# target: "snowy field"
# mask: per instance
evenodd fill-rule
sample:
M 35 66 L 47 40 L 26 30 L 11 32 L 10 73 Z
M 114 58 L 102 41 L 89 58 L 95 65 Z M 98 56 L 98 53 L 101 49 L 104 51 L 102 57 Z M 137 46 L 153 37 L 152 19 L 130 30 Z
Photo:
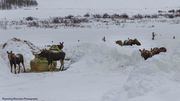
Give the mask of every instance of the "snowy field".
M 26 28 L 26 27 L 19 29 L 12 28 L 6 29 L 0 29 L 0 101 L 3 101 L 7 98 L 35 98 L 34 101 L 179 101 L 180 99 L 180 45 L 179 47 L 180 39 L 180 24 L 171 22 L 179 22 L 180 18 L 176 18 L 172 19 L 165 19 L 165 22 L 151 21 L 140 23 L 125 23 L 121 26 L 109 25 L 101 27 L 83 28 L 72 28 L 70 27 L 54 29 L 36 28 Z M 97 0 L 61 0 L 63 1 L 55 0 L 37 0 L 38 4 L 37 8 L 25 8 L 13 10 L 6 10 L 0 11 L 0 19 L 6 19 L 10 20 L 15 19 L 21 19 L 25 17 L 31 16 L 40 18 L 44 18 L 60 16 L 66 16 L 70 14 L 81 15 L 88 13 L 106 13 L 149 14 L 153 14 L 160 10 L 179 9 L 180 3 L 178 0 L 137 0 L 137 2 L 133 2 L 130 0 L 113 0 L 109 1 Z M 11 50 L 16 53 L 20 53 L 24 55 L 26 69 L 30 69 L 30 60 L 34 58 L 32 51 L 37 51 L 47 45 L 52 44 L 52 40 L 54 44 L 64 41 L 64 47 L 63 51 L 66 52 L 66 58 L 71 58 L 71 63 L 65 62 L 65 67 L 69 67 L 66 71 L 58 72 L 30 73 L 21 73 L 17 75 L 10 73 L 10 67 L 6 52 Z M 152 57 L 145 61 L 141 56 L 139 49 L 149 49 L 156 47 L 167 47 L 167 52 Z M 125 40 L 129 38 L 136 38 L 141 42 L 142 46 L 126 46 L 122 47 L 114 43 L 117 40 Z M 16 42 L 11 39 L 15 37 L 25 40 L 34 44 L 33 49 L 26 43 L 24 41 Z M 152 31 L 156 34 L 155 40 L 152 40 Z M 106 42 L 103 42 L 101 38 L 106 37 Z M 28 99 L 22 99 L 16 101 L 28 101 Z M 4 49 L 3 46 L 5 42 L 8 43 Z M 176 39 L 172 39 L 174 35 Z

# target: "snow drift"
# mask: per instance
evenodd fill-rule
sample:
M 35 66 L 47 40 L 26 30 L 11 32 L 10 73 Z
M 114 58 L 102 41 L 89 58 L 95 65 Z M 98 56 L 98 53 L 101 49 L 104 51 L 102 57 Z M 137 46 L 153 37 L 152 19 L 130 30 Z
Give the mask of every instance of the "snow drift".
M 30 59 L 31 61 L 34 57 L 34 55 L 32 54 L 39 52 L 40 49 L 30 42 L 25 40 L 22 40 L 17 38 L 13 38 L 7 41 L 7 42 L 3 44 L 1 53 L 1 57 L 3 58 L 5 63 L 8 64 L 9 62 L 7 55 L 7 51 L 11 52 L 9 51 L 11 51 L 16 54 L 20 53 L 21 54 L 25 57 L 24 58 L 26 68 L 29 68 L 30 66 Z
M 4 47 L 1 52 L 1 64 L 3 67 L 0 72 L 1 78 L 0 78 L 3 82 L 7 78 L 15 78 L 16 80 L 12 82 L 8 80 L 9 83 L 5 82 L 8 84 L 15 84 L 21 80 L 18 79 L 22 79 L 21 83 L 22 82 L 30 82 L 35 80 L 32 84 L 39 89 L 30 88 L 33 90 L 29 90 L 29 86 L 27 83 L 23 86 L 18 86 L 16 87 L 28 90 L 30 96 L 37 96 L 42 99 L 46 99 L 45 101 L 53 100 L 59 96 L 63 98 L 63 101 L 70 100 L 69 97 L 64 97 L 67 94 L 72 94 L 74 99 L 79 100 L 78 96 L 84 93 L 84 89 L 92 88 L 85 95 L 80 97 L 82 101 L 83 100 L 89 100 L 85 98 L 88 94 L 91 99 L 98 101 L 117 101 L 121 100 L 126 101 L 142 101 L 148 97 L 154 100 L 158 99 L 153 97 L 160 95 L 165 96 L 170 93 L 171 97 L 177 97 L 178 90 L 172 94 L 174 87 L 180 88 L 177 84 L 180 84 L 179 72 L 180 74 L 180 69 L 178 65 L 180 60 L 179 47 L 175 47 L 172 49 L 176 51 L 168 51 L 168 53 L 163 53 L 158 55 L 151 58 L 146 61 L 140 56 L 140 52 L 137 50 L 141 47 L 137 46 L 133 46 L 121 47 L 113 43 L 83 43 L 67 44 L 64 50 L 67 55 L 66 57 L 71 59 L 69 69 L 64 72 L 52 73 L 48 73 L 36 74 L 32 73 L 28 74 L 19 74 L 19 76 L 11 77 L 13 76 L 7 76 L 10 74 L 9 69 L 6 51 L 10 51 L 11 50 L 15 52 L 24 54 L 25 58 L 27 64 L 33 57 L 32 52 L 38 51 L 40 49 L 34 45 L 28 45 L 26 41 L 14 38 L 8 41 Z M 31 93 L 35 90 L 39 90 L 44 89 L 47 85 L 51 85 L 51 83 L 57 85 L 50 88 L 57 93 L 62 93 L 57 95 L 55 94 L 53 98 L 49 97 L 44 97 L 45 93 L 47 94 L 47 92 L 41 93 L 43 94 Z M 164 90 L 167 86 L 171 90 L 166 93 L 161 94 L 160 92 Z M 60 89 L 64 89 L 64 92 L 59 91 L 56 87 L 61 85 Z M 61 88 L 66 85 L 67 82 L 70 89 L 66 88 Z M 44 82 L 39 88 L 39 84 L 41 80 Z M 14 88 L 18 94 L 26 95 L 18 91 Z M 82 79 L 77 83 L 75 83 L 78 79 Z M 50 90 L 49 94 L 54 92 Z M 13 93 L 9 92 L 7 93 L 11 95 Z M 62 77 L 64 78 L 58 79 L 57 78 L 64 76 Z M 70 90 L 73 92 L 65 92 Z M 93 96 L 98 96 L 94 99 Z M 95 95 L 91 93 L 96 92 Z M 98 89 L 94 86 L 97 85 Z M 78 90 L 77 94 L 74 93 Z M 56 77 L 56 80 L 52 79 Z M 77 87 L 73 85 L 77 84 Z M 99 85 L 103 85 L 100 88 Z M 163 101 L 162 99 L 157 101 Z M 156 96 L 154 94 L 158 94 Z M 177 59 L 170 59 L 175 58 Z

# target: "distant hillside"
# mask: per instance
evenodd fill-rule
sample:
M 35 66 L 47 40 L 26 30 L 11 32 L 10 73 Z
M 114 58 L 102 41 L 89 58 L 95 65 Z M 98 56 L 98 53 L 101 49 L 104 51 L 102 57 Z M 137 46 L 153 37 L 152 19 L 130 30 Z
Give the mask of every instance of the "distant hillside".
M 33 6 L 37 6 L 38 4 L 36 0 L 0 0 L 0 9 L 11 9 L 25 7 Z

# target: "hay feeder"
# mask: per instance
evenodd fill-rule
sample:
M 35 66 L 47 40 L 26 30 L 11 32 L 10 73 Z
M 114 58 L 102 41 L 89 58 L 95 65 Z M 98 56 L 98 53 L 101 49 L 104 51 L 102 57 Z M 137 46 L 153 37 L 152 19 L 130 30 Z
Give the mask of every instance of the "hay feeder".
M 42 72 L 51 71 L 55 71 L 59 70 L 56 68 L 57 64 L 56 60 L 55 62 L 54 60 L 52 67 L 51 65 L 51 70 L 49 70 L 48 63 L 47 59 L 46 58 L 42 58 L 36 57 L 32 60 L 31 60 L 30 64 L 31 68 L 31 72 Z

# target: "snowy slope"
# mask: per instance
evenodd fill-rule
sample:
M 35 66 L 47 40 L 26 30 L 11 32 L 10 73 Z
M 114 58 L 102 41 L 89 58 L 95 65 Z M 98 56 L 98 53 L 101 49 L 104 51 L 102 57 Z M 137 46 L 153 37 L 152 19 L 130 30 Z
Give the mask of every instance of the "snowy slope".
M 13 74 L 9 74 L 8 69 L 5 70 L 3 69 L 1 80 L 4 82 L 1 86 L 2 97 L 9 97 L 13 96 L 18 97 L 36 97 L 41 100 L 50 101 L 50 100 L 57 101 L 60 99 L 64 101 L 79 101 L 77 100 L 83 101 L 84 100 L 89 101 L 93 100 L 98 101 L 117 101 L 121 100 L 128 101 L 142 101 L 146 100 L 149 101 L 153 100 L 158 101 L 170 101 L 170 99 L 178 100 L 179 86 L 179 75 L 180 69 L 178 64 L 180 59 L 178 54 L 180 53 L 178 45 L 171 49 L 170 48 L 168 53 L 161 54 L 150 59 L 146 61 L 142 59 L 138 50 L 139 47 L 122 47 L 118 46 L 113 43 L 106 43 L 98 42 L 96 43 L 77 43 L 66 45 L 65 50 L 67 54 L 67 57 L 71 57 L 72 61 L 72 64 L 68 70 L 64 72 L 52 73 L 44 73 L 36 74 L 32 73 L 15 75 L 12 77 Z M 4 68 L 8 68 L 6 63 L 5 65 L 3 59 L 2 66 L 4 63 Z M 170 46 L 175 43 L 167 43 L 167 46 Z M 177 43 L 179 40 L 172 40 Z M 5 77 L 10 78 L 6 81 Z M 14 91 L 18 92 L 15 94 L 12 92 Z M 167 96 L 167 99 L 163 98 Z M 23 50 L 20 52 L 24 52 Z M 161 41 L 161 39 L 158 40 Z
M 7 65 L 9 61 L 7 55 L 7 51 L 9 52 L 11 51 L 16 54 L 20 54 L 19 53 L 23 55 L 24 56 L 24 60 L 25 64 L 29 64 L 25 66 L 28 68 L 30 68 L 30 64 L 29 66 L 30 60 L 32 60 L 34 57 L 33 53 L 38 53 L 40 49 L 34 45 L 30 42 L 25 40 L 22 40 L 17 38 L 13 38 L 9 40 L 5 43 L 3 45 L 1 52 L 1 56 L 5 61 L 3 62 L 7 61 L 6 62 Z

